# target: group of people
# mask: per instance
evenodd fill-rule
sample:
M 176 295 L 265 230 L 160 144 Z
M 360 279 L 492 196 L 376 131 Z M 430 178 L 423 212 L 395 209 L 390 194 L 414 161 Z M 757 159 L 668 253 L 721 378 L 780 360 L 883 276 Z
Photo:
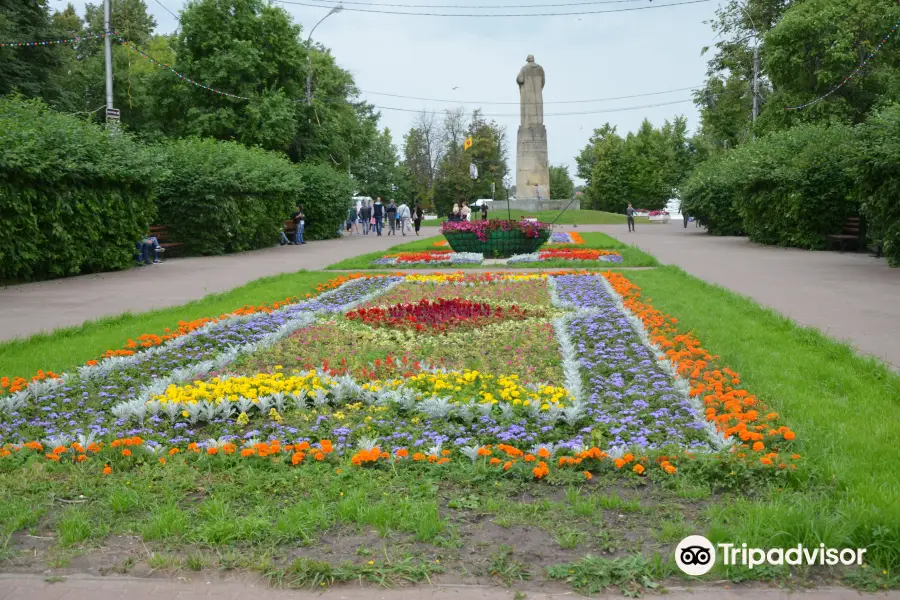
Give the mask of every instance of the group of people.
M 306 222 L 307 219 L 302 204 L 298 204 L 297 209 L 292 215 L 291 218 L 295 226 L 294 239 L 290 240 L 283 229 L 280 234 L 281 236 L 280 245 L 305 245 L 304 234 Z
M 463 201 L 462 205 L 454 204 L 450 214 L 448 216 L 448 221 L 452 222 L 471 221 L 472 219 L 472 210 L 468 205 L 468 201 Z M 488 208 L 487 203 L 482 202 L 480 208 L 482 220 L 487 220 Z
M 415 231 L 416 236 L 420 235 L 420 228 L 425 213 L 418 202 L 412 210 L 404 201 L 397 205 L 393 198 L 386 206 L 379 196 L 373 201 L 363 199 L 359 200 L 356 205 L 349 208 L 345 224 L 346 231 L 364 235 L 372 234 L 380 237 L 385 229 L 388 235 L 396 235 L 398 229 L 404 237 L 408 231 Z

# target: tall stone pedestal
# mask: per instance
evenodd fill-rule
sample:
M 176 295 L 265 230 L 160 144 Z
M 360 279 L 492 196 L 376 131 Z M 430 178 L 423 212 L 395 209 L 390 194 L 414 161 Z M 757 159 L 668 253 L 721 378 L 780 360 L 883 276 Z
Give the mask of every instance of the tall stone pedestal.
M 544 199 L 550 199 L 547 135 L 546 127 L 541 123 L 540 125 L 519 126 L 517 137 L 516 199 L 537 199 L 539 196 Z

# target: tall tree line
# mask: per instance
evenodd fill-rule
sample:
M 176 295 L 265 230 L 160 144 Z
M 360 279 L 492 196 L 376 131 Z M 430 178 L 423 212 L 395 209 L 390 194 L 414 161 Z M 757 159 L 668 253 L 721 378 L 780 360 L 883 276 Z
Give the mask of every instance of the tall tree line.
M 218 95 L 183 81 L 167 69 L 159 68 L 117 40 L 114 49 L 114 105 L 121 110 L 122 125 L 144 139 L 197 136 L 233 141 L 287 154 L 294 161 L 322 162 L 342 171 L 368 172 L 365 159 L 379 155 L 370 149 L 382 139 L 373 107 L 358 99 L 359 92 L 351 74 L 340 66 L 327 48 L 315 44 L 311 51 L 312 103 L 306 104 L 307 50 L 300 27 L 285 10 L 264 0 L 189 0 L 179 15 L 180 28 L 171 35 L 160 35 L 144 0 L 113 0 L 111 26 L 124 41 L 196 81 L 247 99 Z M 13 93 L 40 98 L 58 110 L 99 120 L 104 119 L 105 91 L 103 41 L 86 38 L 76 44 L 0 49 L 0 96 Z M 70 5 L 54 12 L 46 0 L 0 0 L 0 39 L 28 41 L 61 39 L 104 32 L 102 3 L 88 3 L 81 15 Z

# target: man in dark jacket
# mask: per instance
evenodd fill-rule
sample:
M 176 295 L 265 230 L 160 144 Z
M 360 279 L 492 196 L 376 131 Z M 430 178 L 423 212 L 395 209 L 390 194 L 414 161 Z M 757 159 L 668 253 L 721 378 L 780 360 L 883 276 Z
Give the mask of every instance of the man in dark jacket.
M 635 224 L 634 219 L 635 209 L 633 208 L 631 203 L 629 203 L 627 209 L 626 208 L 628 231 L 633 232 L 635 228 Z
M 389 226 L 388 235 L 395 235 L 395 225 L 397 213 L 398 208 L 393 198 L 388 205 L 385 210 L 387 219 Z
M 380 197 L 377 197 L 372 208 L 372 215 L 375 220 L 375 227 L 378 237 L 382 235 L 383 220 L 385 215 L 384 206 Z
M 370 222 L 372 215 L 372 208 L 369 204 L 369 200 L 363 200 L 362 205 L 360 211 L 360 219 L 362 224 L 363 234 L 367 236 L 369 232 L 373 227 Z

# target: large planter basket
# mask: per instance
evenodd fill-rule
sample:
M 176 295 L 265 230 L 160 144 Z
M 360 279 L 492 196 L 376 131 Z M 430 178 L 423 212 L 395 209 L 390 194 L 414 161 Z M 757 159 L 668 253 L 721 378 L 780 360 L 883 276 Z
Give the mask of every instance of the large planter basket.
M 539 230 L 537 237 L 529 236 L 517 229 L 490 231 L 487 240 L 480 240 L 476 234 L 471 232 L 449 231 L 443 233 L 454 252 L 470 252 L 481 253 L 487 258 L 507 258 L 517 254 L 533 253 L 550 238 L 550 229 Z

